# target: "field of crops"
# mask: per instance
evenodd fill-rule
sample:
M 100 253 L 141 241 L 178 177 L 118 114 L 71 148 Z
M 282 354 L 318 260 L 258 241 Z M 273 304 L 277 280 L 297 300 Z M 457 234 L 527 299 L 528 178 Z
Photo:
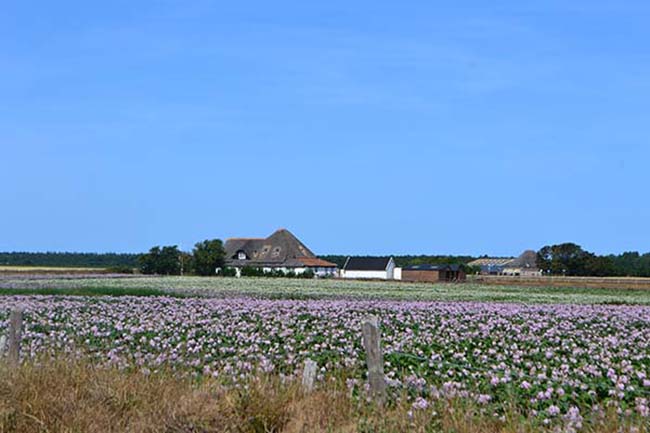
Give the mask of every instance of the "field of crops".
M 75 356 L 92 359 L 95 364 L 149 372 L 168 369 L 198 377 L 210 376 L 233 385 L 261 374 L 278 375 L 287 380 L 298 378 L 305 358 L 316 360 L 320 369 L 318 381 L 343 380 L 356 397 L 366 393 L 365 360 L 361 345 L 360 323 L 369 313 L 380 317 L 386 376 L 393 399 L 409 399 L 413 412 L 431 410 L 437 401 L 459 398 L 480 406 L 486 415 L 497 419 L 514 410 L 542 425 L 559 426 L 568 431 L 579 427 L 583 419 L 593 419 L 613 410 L 625 418 L 650 420 L 650 310 L 650 291 L 628 290 L 506 287 L 471 284 L 422 284 L 328 280 L 252 279 L 179 277 L 139 277 L 60 275 L 28 275 L 0 277 L 0 326 L 6 325 L 9 310 L 19 305 L 26 310 L 23 358 L 39 362 L 48 357 Z
M 25 357 L 34 358 L 63 354 L 92 357 L 98 363 L 155 370 L 163 366 L 198 375 L 218 376 L 231 383 L 260 371 L 292 377 L 297 375 L 306 356 L 316 360 L 321 368 L 319 379 L 344 375 L 352 392 L 364 392 L 364 360 L 359 333 L 361 319 L 371 313 L 381 318 L 387 377 L 393 393 L 408 391 L 413 401 L 413 410 L 425 410 L 436 398 L 467 398 L 485 407 L 487 413 L 499 418 L 509 404 L 542 423 L 578 427 L 584 416 L 594 417 L 611 407 L 632 418 L 650 416 L 650 306 L 530 305 L 471 302 L 431 302 L 348 300 L 272 300 L 236 298 L 98 297 L 0 296 L 0 319 L 6 322 L 8 310 L 18 305 L 26 309 Z
M 38 275 L 0 276 L 0 293 L 11 293 L 12 288 L 28 294 L 28 290 L 68 289 L 78 291 L 100 289 L 102 294 L 110 294 L 111 289 L 118 293 L 143 289 L 150 292 L 156 291 L 193 296 L 222 297 L 245 296 L 288 299 L 325 299 L 336 298 L 441 301 L 482 301 L 536 303 L 608 304 L 650 304 L 650 290 L 634 289 L 601 289 L 499 286 L 467 283 L 461 284 L 439 284 L 338 280 L 309 280 L 254 278 L 148 277 L 120 277 L 116 275 L 101 277 L 94 275 L 64 275 L 58 276 Z

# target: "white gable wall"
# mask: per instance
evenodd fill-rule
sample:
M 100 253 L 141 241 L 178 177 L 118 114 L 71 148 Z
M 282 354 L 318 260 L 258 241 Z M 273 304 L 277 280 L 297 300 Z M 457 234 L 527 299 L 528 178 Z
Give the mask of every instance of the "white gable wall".
M 387 279 L 394 279 L 394 275 L 395 263 L 393 258 L 391 257 L 389 261 L 386 269 Z
M 373 271 L 351 270 L 342 270 L 340 275 L 344 278 L 359 279 L 384 279 L 384 280 L 388 279 L 388 271 Z

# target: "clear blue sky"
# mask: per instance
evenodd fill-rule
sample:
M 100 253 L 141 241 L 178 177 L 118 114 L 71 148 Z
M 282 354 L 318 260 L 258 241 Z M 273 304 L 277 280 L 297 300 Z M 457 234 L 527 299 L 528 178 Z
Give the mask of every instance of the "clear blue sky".
M 141 252 L 156 244 L 179 244 L 183 249 L 204 238 L 267 235 L 280 226 L 290 229 L 317 253 L 430 253 L 510 255 L 551 243 L 573 241 L 599 253 L 650 249 L 650 4 L 646 1 L 412 1 L 272 1 L 244 2 L 112 0 L 100 1 L 5 1 L 0 14 L 0 250 Z

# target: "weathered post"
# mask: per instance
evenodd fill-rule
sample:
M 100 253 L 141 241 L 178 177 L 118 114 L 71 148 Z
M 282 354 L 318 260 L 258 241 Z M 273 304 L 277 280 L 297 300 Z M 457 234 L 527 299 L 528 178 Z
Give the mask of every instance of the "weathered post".
M 386 395 L 386 386 L 383 366 L 384 362 L 381 347 L 379 324 L 379 319 L 375 316 L 368 316 L 363 320 L 362 325 L 363 343 L 366 354 L 366 360 L 368 371 L 368 377 L 370 389 L 370 393 L 373 399 L 381 406 L 385 401 Z
M 303 390 L 307 393 L 311 393 L 314 387 L 314 384 L 317 372 L 317 363 L 310 359 L 306 359 L 304 362 L 303 371 L 302 382 L 302 386 Z
M 9 363 L 16 366 L 19 362 L 20 354 L 20 347 L 22 336 L 23 313 L 22 309 L 13 309 L 10 315 L 10 321 L 8 330 L 7 343 L 8 346 L 7 351 L 7 358 Z

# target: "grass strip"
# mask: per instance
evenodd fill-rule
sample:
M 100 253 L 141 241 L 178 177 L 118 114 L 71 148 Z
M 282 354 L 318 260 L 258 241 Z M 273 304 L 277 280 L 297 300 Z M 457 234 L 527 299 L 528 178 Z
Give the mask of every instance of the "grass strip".
M 150 297 L 161 296 L 182 298 L 190 295 L 181 293 L 152 288 L 126 288 L 104 287 L 82 287 L 80 288 L 0 288 L 0 296 L 6 296 L 25 295 L 29 296 L 34 295 L 67 296 L 81 296 L 85 297 L 92 296 L 111 296 L 115 297 L 128 296 Z

